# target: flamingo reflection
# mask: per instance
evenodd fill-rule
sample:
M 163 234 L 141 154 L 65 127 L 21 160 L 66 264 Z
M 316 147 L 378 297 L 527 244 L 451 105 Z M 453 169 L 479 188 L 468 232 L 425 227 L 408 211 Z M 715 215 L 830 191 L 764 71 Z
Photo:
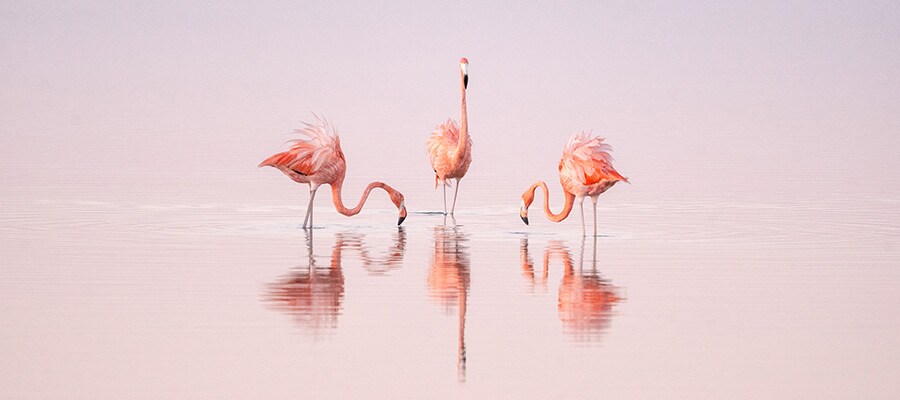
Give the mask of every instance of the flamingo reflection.
M 336 238 L 340 241 L 342 250 L 353 249 L 358 251 L 359 258 L 364 269 L 371 275 L 384 275 L 401 265 L 405 251 L 406 241 L 406 233 L 404 227 L 399 227 L 396 233 L 393 234 L 393 244 L 388 250 L 384 258 L 373 257 L 368 247 L 365 243 L 365 235 L 358 233 L 340 233 L 336 234 Z
M 557 306 L 560 320 L 567 335 L 578 341 L 597 341 L 610 324 L 614 305 L 624 299 L 619 295 L 620 289 L 599 275 L 596 265 L 596 237 L 593 242 L 593 256 L 590 269 L 583 268 L 585 241 L 581 242 L 580 255 L 576 268 L 570 249 L 563 242 L 555 241 L 549 242 L 543 253 L 543 274 L 539 277 L 535 277 L 533 263 L 528 253 L 528 240 L 524 238 L 521 244 L 521 252 L 520 256 L 524 275 L 532 287 L 546 285 L 550 260 L 557 257 L 561 258 L 564 268 L 563 277 L 559 285 Z
M 534 265 L 529 254 L 528 236 L 522 238 L 520 244 L 520 260 L 523 271 L 523 275 L 529 283 L 529 291 L 533 293 L 537 287 L 542 292 L 546 292 L 547 288 L 546 289 L 548 278 L 548 265 L 549 261 L 548 252 L 549 249 L 545 249 L 543 269 L 542 275 L 535 276 Z
M 300 326 L 316 337 L 337 327 L 338 318 L 341 313 L 344 298 L 345 282 L 342 266 L 342 257 L 346 249 L 352 249 L 358 252 L 363 267 L 371 274 L 383 274 L 401 265 L 406 241 L 404 228 L 399 228 L 393 239 L 393 243 L 384 261 L 372 258 L 365 242 L 365 235 L 354 233 L 336 233 L 329 265 L 325 267 L 318 266 L 313 251 L 313 237 L 312 231 L 305 232 L 308 258 L 305 266 L 296 267 L 273 283 L 268 284 L 264 299 L 272 308 L 290 314 Z
M 458 324 L 457 363 L 459 381 L 463 382 L 466 378 L 465 319 L 466 315 L 467 299 L 470 283 L 470 259 L 465 244 L 468 240 L 468 235 L 460 231 L 458 227 L 436 226 L 434 230 L 434 253 L 429 270 L 428 279 L 428 287 L 430 296 L 442 306 L 447 313 L 452 312 L 454 304 L 457 308 Z

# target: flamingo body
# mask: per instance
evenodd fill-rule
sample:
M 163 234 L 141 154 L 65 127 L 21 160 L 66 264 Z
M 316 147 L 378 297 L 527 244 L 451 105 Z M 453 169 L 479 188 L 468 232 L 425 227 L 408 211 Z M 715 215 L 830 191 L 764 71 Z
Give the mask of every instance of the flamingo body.
M 567 218 L 577 200 L 581 206 L 582 222 L 582 233 L 585 232 L 583 212 L 583 198 L 591 197 L 594 208 L 594 232 L 596 236 L 596 203 L 599 196 L 619 181 L 627 182 L 629 180 L 616 171 L 612 164 L 611 147 L 605 143 L 603 138 L 583 132 L 574 134 L 565 145 L 561 159 L 558 166 L 560 183 L 564 191 L 565 199 L 563 210 L 559 213 L 553 213 L 549 207 L 549 190 L 544 182 L 540 181 L 533 184 L 522 196 L 522 207 L 519 213 L 524 223 L 528 224 L 527 212 L 534 199 L 534 194 L 539 186 L 544 192 L 544 211 L 550 221 L 559 222 Z
M 279 170 L 295 182 L 310 185 L 310 199 L 303 227 L 312 227 L 313 201 L 318 187 L 327 184 L 331 186 L 333 203 L 337 211 L 346 216 L 351 216 L 360 212 L 371 191 L 376 188 L 384 189 L 400 212 L 398 225 L 402 224 L 407 215 L 403 194 L 383 182 L 372 182 L 366 187 L 358 204 L 352 209 L 345 207 L 341 196 L 342 187 L 346 172 L 346 161 L 341 148 L 339 136 L 333 126 L 323 119 L 317 117 L 317 124 L 303 123 L 305 127 L 294 131 L 300 138 L 289 141 L 291 146 L 287 151 L 278 153 L 261 162 L 258 167 L 270 166 Z
M 446 185 L 448 179 L 461 179 L 466 173 L 472 160 L 471 150 L 472 146 L 471 138 L 466 137 L 466 142 L 462 144 L 462 151 L 458 152 L 460 138 L 459 129 L 455 121 L 449 118 L 446 122 L 436 127 L 427 141 L 427 150 L 431 164 L 435 173 L 435 184 L 442 183 Z
M 560 182 L 564 189 L 577 197 L 596 196 L 604 192 L 619 181 L 627 182 L 627 178 L 619 174 L 612 166 L 611 146 L 605 143 L 603 138 L 584 132 L 572 135 L 563 150 L 563 155 L 558 166 Z
M 294 133 L 303 137 L 287 141 L 292 144 L 288 151 L 278 153 L 268 158 L 258 165 L 261 167 L 266 166 L 274 167 L 296 182 L 304 184 L 316 185 L 329 184 L 343 180 L 346 172 L 346 161 L 340 145 L 340 140 L 335 130 L 323 121 L 322 125 L 315 125 L 304 122 L 305 128 L 295 130 Z

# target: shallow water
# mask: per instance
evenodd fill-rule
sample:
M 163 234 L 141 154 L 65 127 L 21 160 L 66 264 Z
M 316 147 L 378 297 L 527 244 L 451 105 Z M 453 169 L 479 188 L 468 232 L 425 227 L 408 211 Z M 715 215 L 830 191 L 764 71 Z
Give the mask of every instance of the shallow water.
M 0 207 L 0 325 L 0 385 L 5 398 L 219 398 L 223 397 L 402 398 L 474 396 L 571 398 L 609 395 L 622 398 L 671 397 L 785 398 L 847 397 L 892 398 L 898 393 L 896 374 L 900 357 L 897 285 L 900 281 L 900 200 L 875 196 L 838 197 L 816 202 L 752 202 L 730 201 L 600 206 L 600 236 L 581 239 L 577 220 L 551 225 L 533 210 L 531 227 L 518 221 L 517 207 L 460 208 L 456 220 L 428 211 L 412 212 L 402 228 L 393 227 L 396 211 L 373 209 L 348 220 L 322 205 L 316 211 L 317 229 L 301 231 L 302 207 L 246 203 L 179 204 L 66 200 L 19 194 L 6 197 Z

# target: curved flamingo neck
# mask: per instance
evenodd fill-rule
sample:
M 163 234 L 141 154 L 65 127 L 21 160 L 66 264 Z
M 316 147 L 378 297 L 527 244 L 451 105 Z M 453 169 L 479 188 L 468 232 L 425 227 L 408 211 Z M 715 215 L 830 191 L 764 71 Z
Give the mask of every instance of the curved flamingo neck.
M 463 75 L 461 73 L 461 110 L 460 123 L 459 140 L 457 146 L 457 154 L 461 154 L 467 147 L 469 138 L 467 116 L 466 93 L 466 88 Z
M 337 182 L 332 185 L 332 199 L 336 210 L 340 213 L 346 216 L 351 216 L 359 213 L 367 200 L 367 198 L 372 190 L 376 188 L 380 188 L 393 195 L 396 191 L 385 183 L 376 181 L 367 185 L 357 205 L 352 210 L 345 207 L 341 196 L 342 188 L 342 182 Z
M 550 209 L 549 204 L 549 190 L 546 184 L 542 181 L 539 181 L 532 185 L 530 189 L 532 197 L 533 198 L 535 192 L 538 187 L 542 188 L 544 195 L 544 211 L 548 219 L 553 222 L 559 222 L 565 219 L 570 213 L 574 204 L 575 196 L 567 191 L 563 190 L 565 197 L 565 201 L 563 209 L 558 214 L 554 214 Z

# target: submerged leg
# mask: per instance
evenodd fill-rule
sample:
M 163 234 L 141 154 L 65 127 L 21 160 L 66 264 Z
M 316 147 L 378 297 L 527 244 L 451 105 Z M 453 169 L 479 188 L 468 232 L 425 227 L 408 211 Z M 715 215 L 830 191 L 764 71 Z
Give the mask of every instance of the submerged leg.
M 455 206 L 457 198 L 458 190 L 461 178 L 458 178 L 455 186 L 453 202 L 452 205 L 450 215 L 453 216 L 455 211 Z
M 593 209 L 594 229 L 594 237 L 598 236 L 597 235 L 597 201 L 599 196 L 598 195 L 596 196 L 592 196 Z
M 311 230 L 305 230 L 304 233 L 306 240 L 307 247 L 308 253 L 308 264 L 311 269 L 314 264 L 313 249 L 313 239 Z
M 583 236 L 581 242 L 579 257 L 578 263 L 577 264 L 579 274 L 583 269 L 584 258 L 585 248 L 585 242 L 586 238 L 587 237 Z

